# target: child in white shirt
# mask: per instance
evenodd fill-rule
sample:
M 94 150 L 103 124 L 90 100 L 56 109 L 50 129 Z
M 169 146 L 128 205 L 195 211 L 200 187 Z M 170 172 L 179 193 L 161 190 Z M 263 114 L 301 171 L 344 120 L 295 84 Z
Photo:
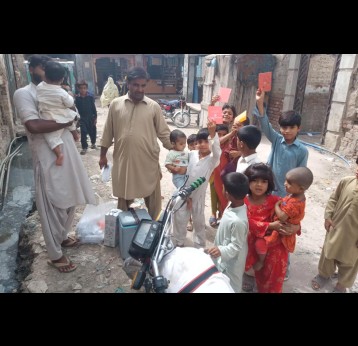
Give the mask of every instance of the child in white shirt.
M 74 120 L 77 120 L 78 114 L 73 110 L 69 108 L 73 107 L 75 110 L 73 97 L 64 90 L 61 85 L 65 76 L 66 72 L 65 68 L 58 62 L 49 61 L 45 67 L 45 81 L 41 82 L 37 87 L 37 97 L 39 104 L 39 115 L 41 119 L 48 120 L 54 120 L 58 123 L 67 123 Z M 56 156 L 56 165 L 61 166 L 64 158 L 60 145 L 64 143 L 61 138 L 64 129 L 59 130 L 43 134 L 46 141 Z M 75 141 L 79 139 L 75 124 L 68 127 L 74 137 Z
M 197 150 L 192 150 L 189 154 L 189 164 L 187 170 L 188 178 L 187 187 L 199 177 L 205 177 L 206 180 L 197 190 L 193 191 L 190 197 L 185 205 L 175 212 L 173 220 L 173 241 L 175 246 L 183 247 L 186 236 L 188 222 L 190 218 L 190 213 L 192 216 L 194 229 L 193 236 L 194 247 L 199 248 L 204 248 L 206 244 L 205 221 L 205 197 L 206 191 L 210 177 L 214 169 L 219 163 L 221 152 L 219 138 L 216 132 L 216 124 L 212 121 L 208 121 L 207 128 L 200 129 L 197 135 Z

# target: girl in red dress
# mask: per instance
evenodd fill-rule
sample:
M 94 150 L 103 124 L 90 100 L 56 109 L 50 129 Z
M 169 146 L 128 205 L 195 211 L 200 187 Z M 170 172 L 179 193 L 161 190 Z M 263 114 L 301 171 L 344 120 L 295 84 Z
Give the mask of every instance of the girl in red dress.
M 249 180 L 249 194 L 244 199 L 247 209 L 249 223 L 248 244 L 248 253 L 246 261 L 245 271 L 249 270 L 252 266 L 255 271 L 255 276 L 258 293 L 282 293 L 282 288 L 287 267 L 288 253 L 280 238 L 269 245 L 263 267 L 259 270 L 255 270 L 255 263 L 258 262 L 258 255 L 255 246 L 257 238 L 264 238 L 265 235 L 269 235 L 274 230 L 280 230 L 282 224 L 278 221 L 274 221 L 275 209 L 275 205 L 281 197 L 270 194 L 274 188 L 274 180 L 271 168 L 265 164 L 261 163 L 257 163 L 248 167 L 245 172 Z

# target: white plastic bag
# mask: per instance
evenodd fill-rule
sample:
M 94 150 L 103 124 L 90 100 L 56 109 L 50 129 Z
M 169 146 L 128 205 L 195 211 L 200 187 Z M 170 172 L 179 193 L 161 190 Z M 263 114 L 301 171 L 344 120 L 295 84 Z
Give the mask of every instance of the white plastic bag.
M 76 228 L 77 237 L 78 237 L 81 243 L 93 243 L 97 244 L 101 243 L 104 239 L 105 220 L 105 216 L 108 212 L 117 207 L 117 201 L 111 201 L 103 203 L 96 206 L 94 205 L 87 205 L 80 220 L 79 221 Z
M 106 183 L 110 180 L 111 176 L 111 173 L 112 165 L 109 161 L 107 164 L 107 166 L 104 166 L 101 171 L 102 181 L 102 182 Z

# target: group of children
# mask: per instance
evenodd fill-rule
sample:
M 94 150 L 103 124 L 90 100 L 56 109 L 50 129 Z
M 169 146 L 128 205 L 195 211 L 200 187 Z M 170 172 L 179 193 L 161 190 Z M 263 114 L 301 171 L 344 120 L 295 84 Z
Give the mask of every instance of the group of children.
M 261 293 L 277 293 L 282 292 L 283 283 L 288 274 L 289 254 L 295 250 L 296 234 L 300 235 L 300 223 L 304 217 L 305 203 L 305 192 L 313 182 L 313 173 L 307 168 L 308 150 L 297 138 L 301 123 L 301 116 L 293 111 L 283 112 L 279 118 L 280 132 L 275 131 L 269 122 L 264 103 L 265 93 L 258 89 L 256 95 L 256 107 L 253 113 L 258 119 L 261 129 L 272 144 L 267 164 L 261 163 L 257 156 L 256 149 L 261 139 L 261 131 L 253 125 L 231 126 L 233 110 L 231 106 L 225 105 L 224 125 L 216 126 L 217 135 L 213 131 L 214 124 L 210 124 L 210 138 L 201 136 L 201 146 L 189 154 L 189 167 L 191 154 L 196 158 L 186 172 L 189 176 L 188 180 L 193 180 L 204 173 L 208 176 L 212 167 L 219 167 L 225 208 L 221 209 L 221 221 L 218 228 L 213 247 L 204 249 L 213 259 L 218 269 L 227 275 L 235 292 L 242 292 L 244 270 L 254 269 L 257 291 Z M 346 292 L 347 288 L 352 286 L 358 273 L 358 242 L 357 238 L 358 220 L 358 201 L 357 197 L 358 167 L 355 176 L 343 178 L 329 199 L 325 211 L 325 228 L 327 232 L 318 266 L 319 272 L 312 280 L 312 288 L 319 291 L 335 273 L 338 267 L 338 281 L 333 292 Z M 200 241 L 195 244 L 204 247 L 204 203 L 205 185 L 195 202 L 196 207 L 192 209 L 193 219 L 198 219 L 199 212 L 201 222 L 193 225 L 200 227 Z M 176 233 L 182 233 L 178 246 L 182 246 L 185 236 L 184 223 L 174 225 Z M 236 159 L 236 171 L 232 172 L 232 158 Z M 205 159 L 206 163 L 201 171 L 201 159 Z M 226 169 L 225 164 L 231 164 L 230 169 Z M 231 144 L 223 145 L 227 140 Z M 230 154 L 223 159 L 226 152 Z
M 283 183 L 287 196 L 282 199 L 275 194 L 275 166 L 270 166 L 259 162 L 256 151 L 261 139 L 261 132 L 256 126 L 243 124 L 230 128 L 226 124 L 217 126 L 209 120 L 207 129 L 201 129 L 198 133 L 196 150 L 191 151 L 187 157 L 182 153 L 185 147 L 185 135 L 177 129 L 171 138 L 176 152 L 168 154 L 166 166 L 173 175 L 173 181 L 177 187 L 190 183 L 200 176 L 204 176 L 208 179 L 214 172 L 214 191 L 222 195 L 220 211 L 221 219 L 214 243 L 214 246 L 205 250 L 214 260 L 218 268 L 228 276 L 235 291 L 241 293 L 244 270 L 254 267 L 258 292 L 281 292 L 287 266 L 288 253 L 294 251 L 296 232 L 300 230 L 300 222 L 304 215 L 305 199 L 304 192 L 311 184 L 313 180 L 312 172 L 306 167 L 307 157 L 289 168 L 288 163 L 293 164 L 286 156 L 285 178 Z M 193 193 L 187 204 L 188 208 L 182 208 L 175 214 L 173 235 L 176 246 L 183 246 L 186 235 L 186 225 L 192 212 L 194 227 L 194 247 L 205 248 L 205 185 Z M 287 146 L 286 150 L 290 152 L 290 146 L 295 142 L 300 125 L 300 118 L 295 112 L 286 118 L 285 113 L 281 117 L 286 121 L 279 125 L 282 135 L 275 132 L 269 124 L 270 137 L 266 136 L 271 140 L 277 136 L 282 136 L 278 144 Z M 235 172 L 225 172 L 225 167 L 230 161 L 230 151 L 239 152 Z M 268 117 L 262 110 L 264 93 L 258 90 L 257 95 L 257 109 L 260 117 Z M 215 171 L 219 174 L 221 185 L 215 183 Z M 273 144 L 270 158 L 275 157 L 277 149 Z M 226 118 L 233 124 L 233 114 Z M 224 106 L 232 112 L 232 107 L 224 105 Z M 182 177 L 178 184 L 178 173 Z M 232 141 L 235 136 L 236 142 Z

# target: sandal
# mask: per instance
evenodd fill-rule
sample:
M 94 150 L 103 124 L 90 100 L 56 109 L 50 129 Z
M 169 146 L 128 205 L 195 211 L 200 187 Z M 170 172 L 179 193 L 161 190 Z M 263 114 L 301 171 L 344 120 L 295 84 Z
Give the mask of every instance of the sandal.
M 73 247 L 77 245 L 79 241 L 75 238 L 71 236 L 67 236 L 69 237 L 61 243 L 61 246 L 66 248 L 69 247 Z
M 66 263 L 59 262 L 47 261 L 47 264 L 55 268 L 61 273 L 68 273 L 74 271 L 77 267 L 69 258 L 65 257 L 66 261 Z
M 312 279 L 311 284 L 312 289 L 316 290 L 317 291 L 324 287 L 328 281 L 329 279 L 330 278 L 325 278 L 318 274 Z
M 212 216 L 209 218 L 209 223 L 211 227 L 213 227 L 217 226 L 217 221 L 216 217 Z
M 342 290 L 341 290 L 336 287 L 335 287 L 332 292 L 333 293 L 346 293 L 347 292 L 346 289 Z

